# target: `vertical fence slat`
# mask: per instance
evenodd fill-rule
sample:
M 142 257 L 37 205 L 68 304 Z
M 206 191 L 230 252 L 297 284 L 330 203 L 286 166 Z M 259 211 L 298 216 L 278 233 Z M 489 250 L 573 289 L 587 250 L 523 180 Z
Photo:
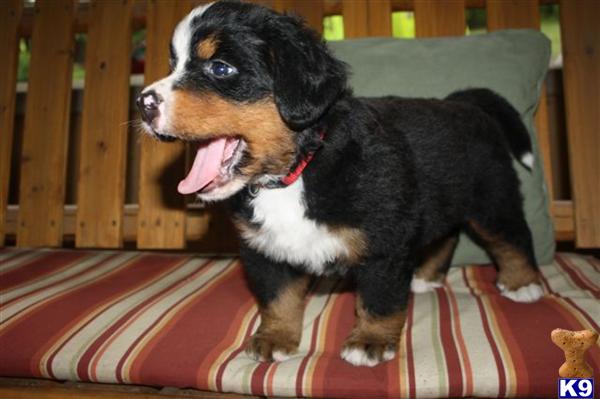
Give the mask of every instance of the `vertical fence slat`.
M 321 35 L 323 32 L 324 4 L 323 0 L 315 0 L 311 1 L 303 0 L 290 0 L 286 2 L 289 8 L 288 10 L 303 17 L 308 25 L 315 29 Z
M 65 183 L 72 76 L 72 64 L 74 37 L 73 28 L 75 4 L 73 0 L 38 0 L 35 5 L 32 38 L 31 58 L 21 161 L 21 176 L 19 196 L 19 211 L 17 237 L 17 246 L 59 246 L 62 241 Z
M 539 0 L 487 0 L 486 8 L 487 12 L 487 27 L 489 31 L 511 28 L 528 28 L 539 29 L 540 23 Z
M 15 102 L 18 59 L 18 49 L 19 39 L 17 33 L 22 10 L 22 0 L 11 0 L 0 8 L 0 53 L 5 57 L 0 66 L 0 248 L 3 244 L 5 237 L 6 209 L 8 200 L 13 132 Z
M 575 233 L 577 247 L 600 247 L 600 163 L 600 29 L 598 18 L 600 11 L 600 2 L 596 0 L 571 0 L 560 2 L 561 33 L 563 50 L 563 71 L 570 167 L 575 216 Z
M 487 25 L 488 31 L 493 31 L 501 29 L 518 28 L 523 28 L 540 29 L 540 13 L 538 0 L 488 0 L 486 9 L 487 11 Z M 553 175 L 551 158 L 550 135 L 546 96 L 546 90 L 544 86 L 540 95 L 540 101 L 535 120 L 539 147 L 542 154 L 545 174 L 550 198 L 554 199 L 553 181 Z
M 415 26 L 415 32 L 417 37 L 452 36 L 461 36 L 465 34 L 465 0 L 415 0 L 414 4 Z
M 76 247 L 118 247 L 122 245 L 123 230 L 122 232 L 125 186 L 125 160 L 127 141 L 127 124 L 129 101 L 129 87 L 131 40 L 131 24 L 132 0 L 118 1 L 95 0 L 91 3 L 86 52 L 84 102 L 81 136 L 79 178 L 77 202 Z
M 369 36 L 392 36 L 391 11 L 392 6 L 391 4 L 391 0 L 372 0 L 368 2 Z
M 140 159 L 139 208 L 137 231 L 137 247 L 142 248 L 183 248 L 185 244 L 185 209 L 183 196 L 176 192 L 177 181 L 184 177 L 184 161 L 185 147 L 183 143 L 177 142 L 168 144 L 155 142 L 147 137 L 142 137 Z M 156 0 L 148 0 L 147 11 L 145 73 L 145 84 L 148 85 L 168 74 L 169 43 L 175 26 L 191 10 L 191 4 L 188 0 L 175 2 Z M 167 193 L 168 187 L 173 191 Z
M 368 11 L 367 0 L 343 0 L 342 5 L 342 9 L 344 28 L 344 38 L 356 38 L 368 36 L 369 31 L 368 20 Z
M 288 10 L 291 6 L 291 0 L 273 0 L 271 6 L 274 10 L 280 13 L 282 13 Z

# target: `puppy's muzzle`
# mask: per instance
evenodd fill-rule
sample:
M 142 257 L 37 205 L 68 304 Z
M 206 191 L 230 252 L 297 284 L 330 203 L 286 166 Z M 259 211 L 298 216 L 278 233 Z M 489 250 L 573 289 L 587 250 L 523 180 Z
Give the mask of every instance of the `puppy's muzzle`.
M 149 90 L 144 92 L 137 98 L 136 103 L 142 118 L 149 126 L 153 126 L 153 121 L 159 117 L 160 115 L 159 105 L 161 104 L 163 100 L 161 96 L 153 90 Z M 173 137 L 159 134 L 154 132 L 155 136 L 162 141 L 173 141 L 176 139 Z

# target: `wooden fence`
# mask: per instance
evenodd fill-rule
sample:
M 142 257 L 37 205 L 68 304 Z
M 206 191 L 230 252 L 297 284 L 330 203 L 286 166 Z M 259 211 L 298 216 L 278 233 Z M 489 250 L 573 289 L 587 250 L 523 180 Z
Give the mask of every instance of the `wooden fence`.
M 168 44 L 174 25 L 199 1 L 183 0 L 113 1 L 99 0 L 81 4 L 73 0 L 38 0 L 33 8 L 23 7 L 23 0 L 5 0 L 0 12 L 0 52 L 4 57 L 0 72 L 0 243 L 6 236 L 20 246 L 60 246 L 71 237 L 77 247 L 122 247 L 125 242 L 134 242 L 138 248 L 172 249 L 185 247 L 187 241 L 204 239 L 206 249 L 217 251 L 232 248 L 231 232 L 216 214 L 220 212 L 192 208 L 180 197 L 164 201 L 165 170 L 174 170 L 173 179 L 183 174 L 186 150 L 184 144 L 160 145 L 150 140 L 141 140 L 138 189 L 139 204 L 125 205 L 126 163 L 129 152 L 126 121 L 130 113 L 129 80 L 132 31 L 146 27 L 145 82 L 151 82 L 168 73 Z M 560 4 L 564 73 L 564 83 L 572 191 L 572 200 L 553 201 L 551 210 L 557 229 L 557 240 L 575 240 L 578 247 L 600 247 L 600 23 L 600 0 L 563 0 Z M 465 8 L 486 7 L 488 30 L 540 27 L 539 5 L 558 1 L 536 0 L 263 0 L 258 2 L 281 11 L 292 11 L 303 16 L 310 25 L 322 32 L 324 16 L 342 14 L 346 38 L 391 35 L 391 12 L 395 10 L 413 10 L 417 37 L 465 35 Z M 13 136 L 18 42 L 21 36 L 31 37 L 31 60 L 19 166 L 20 170 L 18 205 L 7 206 Z M 87 32 L 84 97 L 80 141 L 69 144 L 69 130 L 74 34 Z M 536 120 L 550 194 L 553 193 L 550 142 L 546 101 L 543 95 Z M 65 206 L 66 165 L 69 150 L 77 152 L 78 172 L 76 205 Z

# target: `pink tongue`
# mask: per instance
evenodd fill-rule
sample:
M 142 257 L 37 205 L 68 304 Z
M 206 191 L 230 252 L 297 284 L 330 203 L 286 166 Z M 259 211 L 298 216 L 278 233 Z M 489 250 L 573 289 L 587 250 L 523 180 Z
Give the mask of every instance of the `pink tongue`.
M 182 194 L 190 194 L 198 191 L 215 179 L 219 174 L 219 170 L 223 160 L 226 143 L 226 138 L 214 139 L 208 144 L 199 148 L 196 155 L 191 169 L 187 176 L 178 184 L 178 192 Z

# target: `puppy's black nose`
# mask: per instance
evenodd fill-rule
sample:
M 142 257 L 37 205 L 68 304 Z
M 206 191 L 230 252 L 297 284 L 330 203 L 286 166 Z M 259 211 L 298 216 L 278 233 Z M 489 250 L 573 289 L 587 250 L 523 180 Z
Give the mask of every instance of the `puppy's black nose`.
M 137 99 L 136 103 L 141 115 L 142 119 L 146 122 L 150 124 L 155 118 L 159 116 L 160 112 L 158 108 L 160 103 L 162 102 L 162 98 L 153 90 L 151 90 L 141 94 Z

